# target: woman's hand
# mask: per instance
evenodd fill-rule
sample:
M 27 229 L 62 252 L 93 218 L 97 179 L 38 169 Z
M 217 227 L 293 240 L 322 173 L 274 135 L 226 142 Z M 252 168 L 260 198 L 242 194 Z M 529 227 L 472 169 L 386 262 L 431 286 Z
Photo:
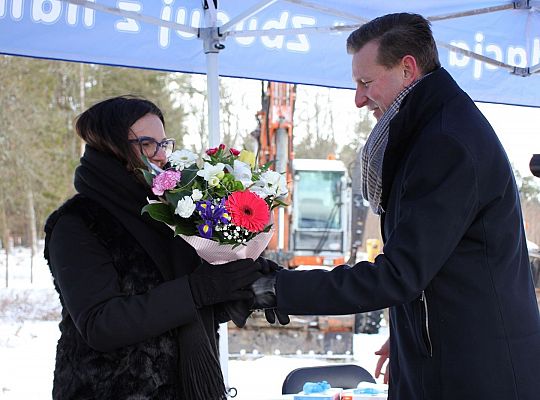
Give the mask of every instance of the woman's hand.
M 253 293 L 248 287 L 254 282 L 263 276 L 260 264 L 251 259 L 243 259 L 219 265 L 212 265 L 204 261 L 188 276 L 192 294 L 195 305 L 199 308 L 206 306 L 229 301 L 253 299 Z

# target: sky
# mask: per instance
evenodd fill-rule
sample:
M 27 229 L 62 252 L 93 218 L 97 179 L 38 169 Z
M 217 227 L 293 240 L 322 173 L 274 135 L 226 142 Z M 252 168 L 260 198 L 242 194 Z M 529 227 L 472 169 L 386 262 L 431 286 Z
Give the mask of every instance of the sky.
M 476 104 L 492 125 L 508 155 L 511 162 L 523 177 L 532 175 L 529 169 L 529 161 L 534 153 L 540 153 L 540 108 L 481 103 Z M 297 89 L 294 136 L 295 142 L 305 134 L 305 128 L 296 125 L 301 118 L 306 118 L 317 96 L 327 111 L 333 114 L 333 129 L 338 143 L 349 143 L 358 115 L 361 111 L 354 106 L 354 90 L 333 89 L 311 86 L 299 85 Z M 229 88 L 236 102 L 234 110 L 239 116 L 238 129 L 245 134 L 256 128 L 255 114 L 261 107 L 261 81 L 242 79 L 221 78 L 222 82 Z M 205 76 L 196 76 L 195 82 L 203 89 L 205 88 Z M 195 132 L 187 144 L 196 144 L 201 143 Z
M 535 108 L 494 104 L 476 103 L 479 107 L 493 127 L 505 149 L 511 162 L 523 177 L 532 175 L 529 169 L 529 163 L 533 154 L 540 153 L 540 108 Z

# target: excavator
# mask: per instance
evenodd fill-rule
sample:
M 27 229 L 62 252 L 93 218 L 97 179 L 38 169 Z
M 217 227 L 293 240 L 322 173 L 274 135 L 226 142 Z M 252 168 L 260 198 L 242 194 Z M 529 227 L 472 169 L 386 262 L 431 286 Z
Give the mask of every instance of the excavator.
M 263 255 L 288 269 L 332 268 L 349 260 L 345 255 L 351 253 L 351 190 L 347 169 L 342 161 L 334 159 L 298 159 L 294 157 L 293 144 L 293 122 L 296 93 L 296 86 L 292 84 L 271 82 L 263 83 L 261 109 L 257 114 L 257 128 L 252 134 L 258 142 L 258 161 L 261 166 L 272 161 L 274 170 L 285 175 L 288 186 L 289 194 L 285 202 L 288 206 L 274 209 L 273 221 L 275 233 Z M 267 323 L 262 313 L 254 313 L 242 330 L 229 325 L 229 354 L 299 354 L 352 356 L 352 338 L 359 321 L 354 315 L 344 316 L 291 316 L 291 323 L 285 326 L 272 326 Z M 352 234 L 356 247 L 361 241 L 361 222 L 358 216 Z
M 345 263 L 345 255 L 348 251 L 350 226 L 351 198 L 347 170 L 343 162 L 333 159 L 295 159 L 293 148 L 293 119 L 296 94 L 296 86 L 292 84 L 269 82 L 262 92 L 262 108 L 257 114 L 258 127 L 255 132 L 258 143 L 258 158 L 261 165 L 273 161 L 275 170 L 285 175 L 289 190 L 288 207 L 281 207 L 274 210 L 274 223 L 276 232 L 264 255 L 291 269 L 301 266 L 331 267 Z

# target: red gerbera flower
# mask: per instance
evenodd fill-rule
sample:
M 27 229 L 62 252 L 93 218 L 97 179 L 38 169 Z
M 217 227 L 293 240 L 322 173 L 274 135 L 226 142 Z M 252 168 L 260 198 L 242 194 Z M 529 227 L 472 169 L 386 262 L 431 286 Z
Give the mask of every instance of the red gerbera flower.
M 230 194 L 225 203 L 225 207 L 229 213 L 233 224 L 244 228 L 251 232 L 260 232 L 265 228 L 269 221 L 270 217 L 270 211 L 267 203 L 262 198 L 250 191 L 240 191 Z

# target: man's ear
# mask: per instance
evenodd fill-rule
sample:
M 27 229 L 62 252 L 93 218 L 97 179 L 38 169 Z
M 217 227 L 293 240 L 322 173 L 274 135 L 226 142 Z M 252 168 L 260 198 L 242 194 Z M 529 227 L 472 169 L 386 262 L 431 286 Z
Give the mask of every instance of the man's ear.
M 417 80 L 421 77 L 421 72 L 419 68 L 415 58 L 411 55 L 407 55 L 403 57 L 401 62 L 403 70 L 403 74 L 404 86 L 408 86 L 412 83 Z

